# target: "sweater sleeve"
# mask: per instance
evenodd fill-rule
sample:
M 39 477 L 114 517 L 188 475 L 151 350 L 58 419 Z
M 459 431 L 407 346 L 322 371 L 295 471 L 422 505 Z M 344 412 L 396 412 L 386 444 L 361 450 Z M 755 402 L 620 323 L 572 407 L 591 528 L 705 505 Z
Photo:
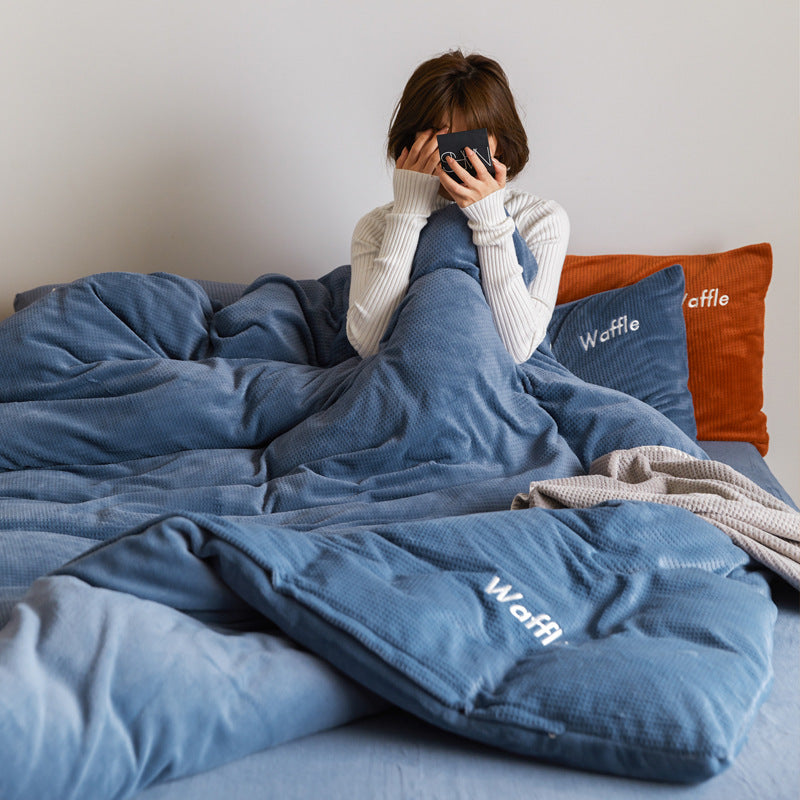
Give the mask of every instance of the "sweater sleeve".
M 569 235 L 569 221 L 565 212 L 557 203 L 521 193 L 515 194 L 508 203 L 509 217 L 506 213 L 505 190 L 501 189 L 477 202 L 462 209 L 467 218 L 479 256 L 483 288 L 498 332 L 506 348 L 518 364 L 526 361 L 544 338 L 554 308 Z M 514 247 L 513 233 L 516 226 L 539 264 L 537 274 L 530 286 L 525 285 Z
M 420 233 L 432 211 L 440 183 L 437 177 L 408 170 L 396 169 L 393 178 L 394 202 L 373 211 L 359 221 L 354 231 L 351 246 L 351 282 L 346 330 L 349 341 L 362 357 L 375 354 L 393 313 L 407 292 L 412 264 Z

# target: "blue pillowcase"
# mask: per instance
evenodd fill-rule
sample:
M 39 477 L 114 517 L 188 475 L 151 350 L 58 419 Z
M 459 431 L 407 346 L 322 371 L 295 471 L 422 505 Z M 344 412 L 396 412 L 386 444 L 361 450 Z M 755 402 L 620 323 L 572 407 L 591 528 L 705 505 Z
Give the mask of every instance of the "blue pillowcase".
M 676 264 L 653 274 L 632 285 L 599 293 L 556 307 L 548 330 L 553 353 L 562 364 L 585 381 L 622 391 L 639 399 L 660 411 L 692 438 L 697 438 L 692 397 L 688 387 L 688 365 L 686 332 L 682 304 L 685 290 L 683 268 Z

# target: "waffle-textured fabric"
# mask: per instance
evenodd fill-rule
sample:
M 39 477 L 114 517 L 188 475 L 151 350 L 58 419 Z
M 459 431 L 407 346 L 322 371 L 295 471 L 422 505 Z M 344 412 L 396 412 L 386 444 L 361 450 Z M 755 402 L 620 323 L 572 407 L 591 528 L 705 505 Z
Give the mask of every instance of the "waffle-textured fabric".
M 681 265 L 672 265 L 627 287 L 607 291 L 557 306 L 548 331 L 554 353 L 559 361 L 584 380 L 619 390 L 638 398 L 662 412 L 692 438 L 697 436 L 692 397 L 687 384 L 689 375 L 685 324 L 682 309 L 684 281 Z
M 343 267 L 314 282 L 265 275 L 231 305 L 216 307 L 197 283 L 173 276 L 100 275 L 57 289 L 0 325 L 0 576 L 9 620 L 0 633 L 0 794 L 5 800 L 91 797 L 126 798 L 155 781 L 186 775 L 394 703 L 444 728 L 536 759 L 641 778 L 689 782 L 715 775 L 735 757 L 772 679 L 769 658 L 775 612 L 764 577 L 724 533 L 685 509 L 622 501 L 586 510 L 509 510 L 511 499 L 537 479 L 580 475 L 605 452 L 647 444 L 670 446 L 704 459 L 703 451 L 663 414 L 624 393 L 585 383 L 557 362 L 544 344 L 525 365 L 515 365 L 499 338 L 483 295 L 471 233 L 460 215 L 444 210 L 422 230 L 410 287 L 374 357 L 358 359 L 345 336 L 348 270 Z
M 800 590 L 800 514 L 796 508 L 777 498 L 726 464 L 708 459 L 698 460 L 672 448 L 643 446 L 602 456 L 592 464 L 588 475 L 532 483 L 528 493 L 517 495 L 511 508 L 541 507 L 546 508 L 586 508 L 611 500 L 635 500 L 668 504 L 686 509 L 706 519 L 729 535 L 736 544 L 796 588 Z
M 565 259 L 557 302 L 563 303 L 603 291 L 626 286 L 670 265 L 680 264 L 684 270 L 686 286 L 683 308 L 686 323 L 689 369 L 689 387 L 692 394 L 699 439 L 704 440 L 749 441 L 765 456 L 769 441 L 763 405 L 762 371 L 763 367 L 765 300 L 772 273 L 772 249 L 767 242 L 716 253 L 668 256 L 640 254 L 570 255 Z

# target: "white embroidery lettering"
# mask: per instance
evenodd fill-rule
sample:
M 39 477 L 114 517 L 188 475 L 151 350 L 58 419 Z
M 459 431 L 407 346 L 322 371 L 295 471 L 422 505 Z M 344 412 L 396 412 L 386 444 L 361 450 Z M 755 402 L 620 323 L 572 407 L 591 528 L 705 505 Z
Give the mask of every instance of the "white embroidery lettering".
M 581 336 L 579 336 L 580 339 L 585 351 L 588 351 L 590 344 L 593 349 L 596 344 L 596 338 L 598 332 L 596 328 L 593 335 L 587 331 L 586 340 Z
M 590 346 L 594 348 L 597 342 L 605 343 L 619 336 L 639 330 L 640 323 L 637 319 L 629 320 L 627 315 L 623 315 L 613 320 L 612 320 L 608 328 L 602 331 L 598 338 L 598 329 L 595 329 L 593 333 L 587 331 L 585 337 L 579 334 L 579 338 L 584 350 L 588 352 Z
M 725 294 L 720 294 L 719 288 L 704 288 L 698 296 L 691 297 L 685 292 L 682 304 L 690 308 L 711 308 L 719 306 L 726 306 L 730 301 L 729 295 Z
M 540 641 L 543 646 L 547 646 L 563 635 L 563 631 L 558 623 L 547 614 L 543 613 L 534 614 L 523 605 L 516 603 L 509 607 L 509 611 L 516 619 L 522 623 L 525 629 L 533 631 L 535 638 Z M 512 588 L 511 584 L 500 586 L 500 577 L 495 575 L 485 589 L 486 594 L 493 596 L 498 602 L 505 603 L 515 600 L 523 600 L 523 595 L 518 592 L 509 594 Z
M 504 603 L 516 600 L 522 599 L 523 595 L 519 593 L 514 594 L 509 596 L 507 593 L 511 588 L 511 584 L 497 588 L 500 580 L 496 575 L 485 590 L 487 594 L 493 595 L 497 595 L 497 600 Z
M 509 608 L 510 613 L 522 622 L 524 622 L 531 617 L 531 612 L 527 610 L 524 606 L 516 604 Z

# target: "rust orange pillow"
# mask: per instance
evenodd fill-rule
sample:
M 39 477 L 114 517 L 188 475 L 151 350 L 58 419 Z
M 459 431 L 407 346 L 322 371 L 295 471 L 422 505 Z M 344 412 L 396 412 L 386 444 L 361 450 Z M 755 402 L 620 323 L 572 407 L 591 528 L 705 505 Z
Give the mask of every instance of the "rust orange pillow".
M 762 371 L 763 367 L 765 299 L 772 272 L 772 249 L 767 242 L 719 253 L 669 256 L 624 254 L 583 256 L 568 255 L 565 260 L 557 302 L 561 304 L 604 291 L 630 285 L 659 270 L 674 264 L 682 264 L 686 285 L 683 307 L 687 336 L 689 371 L 689 387 L 693 400 L 699 440 L 751 441 L 762 455 L 766 454 L 769 442 L 763 404 Z

